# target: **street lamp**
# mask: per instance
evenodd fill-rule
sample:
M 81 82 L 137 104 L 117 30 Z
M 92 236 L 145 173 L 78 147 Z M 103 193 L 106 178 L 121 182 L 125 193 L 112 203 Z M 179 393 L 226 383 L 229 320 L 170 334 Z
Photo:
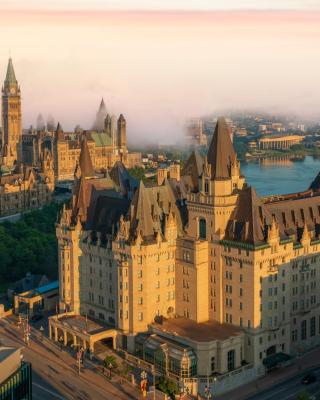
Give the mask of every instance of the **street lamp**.
M 43 341 L 44 335 L 44 329 L 42 325 L 41 325 L 40 329 L 39 329 L 41 333 L 41 338 L 40 336 L 41 340 L 42 341 Z
M 60 351 L 62 351 L 62 344 L 64 340 L 64 339 L 61 335 L 59 338 L 60 347 Z
M 79 349 L 76 354 L 76 355 L 78 370 L 79 375 L 80 375 L 81 369 L 81 352 Z
M 211 388 L 209 384 L 208 383 L 205 387 L 205 395 L 208 400 L 212 398 L 211 392 Z
M 113 366 L 111 362 L 108 364 L 109 372 L 109 377 L 111 381 L 112 375 L 112 370 Z
M 29 340 L 31 332 L 31 328 L 29 323 L 28 316 L 26 316 L 25 320 L 24 318 L 24 323 L 23 327 L 24 331 L 23 332 L 24 337 L 24 341 L 28 347 L 29 345 Z

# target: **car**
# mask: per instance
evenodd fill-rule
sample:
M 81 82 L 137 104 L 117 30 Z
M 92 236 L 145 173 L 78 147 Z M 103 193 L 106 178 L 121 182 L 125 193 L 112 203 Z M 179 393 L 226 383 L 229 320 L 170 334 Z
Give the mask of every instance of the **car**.
M 316 382 L 317 380 L 316 376 L 313 374 L 309 374 L 305 376 L 304 376 L 301 381 L 302 384 L 310 384 Z
M 42 319 L 43 317 L 43 316 L 39 314 L 36 314 L 34 315 L 30 318 L 31 323 L 32 322 L 36 322 Z

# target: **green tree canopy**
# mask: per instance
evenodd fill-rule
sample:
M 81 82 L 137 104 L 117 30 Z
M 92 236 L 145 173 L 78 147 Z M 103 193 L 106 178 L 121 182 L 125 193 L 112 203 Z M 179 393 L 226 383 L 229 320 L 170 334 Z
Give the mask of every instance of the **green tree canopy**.
M 22 216 L 20 220 L 14 223 L 7 221 L 0 224 L 0 281 L 11 283 L 22 278 L 29 272 L 36 274 L 45 274 L 52 279 L 56 279 L 58 274 L 57 251 L 57 244 L 55 232 L 55 224 L 60 206 L 55 204 L 51 204 L 40 210 L 33 211 Z

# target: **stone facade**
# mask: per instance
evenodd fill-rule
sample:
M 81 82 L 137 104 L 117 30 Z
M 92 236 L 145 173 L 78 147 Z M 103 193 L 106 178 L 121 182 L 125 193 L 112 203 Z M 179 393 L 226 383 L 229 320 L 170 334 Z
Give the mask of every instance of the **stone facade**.
M 55 176 L 56 180 L 60 181 L 67 180 L 73 180 L 74 173 L 80 155 L 81 147 L 81 137 L 86 134 L 89 149 L 91 157 L 95 170 L 111 169 L 117 161 L 121 161 L 127 168 L 130 168 L 141 165 L 141 153 L 128 152 L 126 140 L 126 120 L 122 114 L 117 118 L 108 114 L 103 103 L 101 103 L 94 126 L 98 130 L 94 130 L 71 132 L 64 132 L 59 122 L 55 132 L 49 132 L 45 130 L 36 131 L 32 128 L 27 132 L 22 135 L 22 151 L 23 161 L 29 165 L 38 165 L 43 152 L 48 149 L 52 152 L 54 160 Z
M 57 226 L 60 260 L 60 307 L 107 323 L 118 331 L 120 346 L 133 353 L 147 337 L 153 349 L 167 340 L 169 348 L 175 344 L 181 355 L 180 366 L 185 352 L 192 349 L 189 361 L 196 355 L 196 366 L 187 377 L 198 376 L 200 387 L 203 374 L 217 375 L 222 387 L 230 387 L 230 372 L 236 368 L 247 379 L 252 379 L 272 364 L 275 354 L 295 356 L 320 343 L 320 302 L 318 290 L 320 283 L 319 261 L 320 241 L 320 179 L 319 175 L 305 192 L 297 194 L 259 198 L 252 187 L 247 185 L 241 171 L 225 120 L 221 117 L 217 123 L 214 135 L 205 159 L 193 152 L 182 171 L 173 178 L 167 174 L 159 176 L 160 185 L 146 188 L 141 181 L 138 189 L 123 176 L 125 168 L 102 177 L 93 176 L 89 145 L 84 140 L 81 151 L 80 166 L 71 203 L 64 208 Z M 157 354 L 148 352 L 145 356 L 156 360 Z M 222 382 L 223 374 L 227 374 L 228 384 Z M 158 364 L 161 369 L 164 361 L 160 360 Z M 138 335 L 147 335 L 142 341 Z
M 2 91 L 2 129 L 1 142 L 0 165 L 0 217 L 19 213 L 31 209 L 38 208 L 52 201 L 52 195 L 54 188 L 54 172 L 53 159 L 51 153 L 45 149 L 39 157 L 39 163 L 37 167 L 23 165 L 21 149 L 22 145 L 21 112 L 21 94 L 20 87 L 16 79 L 11 57 L 8 64 L 7 72 Z

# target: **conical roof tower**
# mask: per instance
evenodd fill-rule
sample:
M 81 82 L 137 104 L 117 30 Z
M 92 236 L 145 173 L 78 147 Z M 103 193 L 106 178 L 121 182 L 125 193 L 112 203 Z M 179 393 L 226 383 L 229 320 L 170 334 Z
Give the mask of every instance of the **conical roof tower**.
M 5 77 L 4 86 L 6 87 L 13 86 L 17 86 L 18 83 L 16 78 L 13 65 L 12 59 L 10 56 L 7 68 L 6 79 Z
M 232 143 L 228 126 L 224 118 L 220 117 L 217 122 L 214 133 L 208 152 L 207 156 L 207 160 L 211 167 L 211 179 L 227 179 L 231 177 L 231 166 L 236 160 L 236 154 Z
M 79 160 L 79 165 L 81 172 L 81 176 L 84 177 L 90 177 L 94 176 L 94 170 L 92 162 L 87 143 L 87 139 L 85 135 L 84 136 L 81 145 L 81 150 Z

